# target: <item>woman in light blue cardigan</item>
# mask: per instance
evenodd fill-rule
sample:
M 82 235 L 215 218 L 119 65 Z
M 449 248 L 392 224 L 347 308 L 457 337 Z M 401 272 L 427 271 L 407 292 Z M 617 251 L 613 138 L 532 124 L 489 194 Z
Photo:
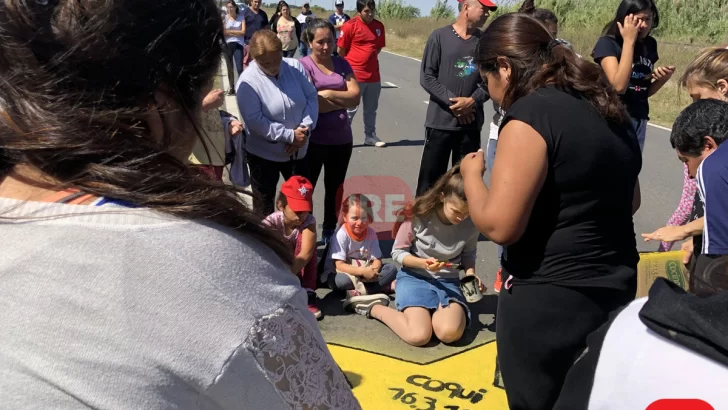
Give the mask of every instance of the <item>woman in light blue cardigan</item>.
M 237 99 L 247 134 L 245 145 L 253 188 L 259 195 L 259 203 L 254 204 L 257 211 L 265 215 L 273 214 L 275 197 L 279 174 L 285 181 L 293 175 L 307 176 L 306 155 L 310 132 L 315 127 L 318 115 L 318 95 L 316 89 L 309 79 L 303 66 L 295 59 L 283 58 L 282 44 L 275 34 L 267 30 L 261 30 L 253 35 L 249 44 L 250 54 L 254 61 L 241 75 L 237 88 Z

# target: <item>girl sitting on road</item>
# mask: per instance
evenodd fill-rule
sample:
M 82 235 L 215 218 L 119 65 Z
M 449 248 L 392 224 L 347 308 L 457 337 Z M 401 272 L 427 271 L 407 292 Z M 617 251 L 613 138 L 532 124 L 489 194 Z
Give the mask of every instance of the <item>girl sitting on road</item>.
M 654 95 L 671 77 L 675 70 L 675 66 L 657 67 L 653 66 L 658 60 L 657 42 L 650 34 L 652 29 L 658 27 L 659 21 L 658 11 L 653 0 L 622 0 L 615 17 L 605 28 L 602 36 L 595 45 L 592 56 L 604 71 L 609 81 L 617 91 L 627 109 L 637 134 L 640 150 L 644 149 L 647 123 L 649 119 L 649 105 L 648 98 Z
M 389 297 L 384 294 L 393 294 L 397 269 L 394 264 L 382 264 L 382 255 L 377 234 L 369 225 L 373 218 L 370 200 L 363 195 L 355 194 L 345 199 L 342 205 L 342 222 L 332 238 L 327 264 L 323 279 L 333 291 L 346 291 L 346 297 L 343 305 L 345 309 L 363 310 L 376 303 L 389 305 Z
M 444 343 L 454 343 L 460 339 L 470 318 L 470 312 L 459 287 L 459 272 L 462 267 L 467 275 L 475 275 L 476 252 L 479 233 L 469 218 L 468 207 L 465 196 L 463 181 L 457 165 L 440 178 L 430 190 L 407 205 L 398 214 L 398 220 L 393 230 L 395 241 L 391 257 L 402 266 L 396 277 L 396 310 L 388 308 L 385 304 L 373 304 L 365 309 L 355 309 L 358 313 L 381 321 L 406 342 L 414 346 L 423 346 L 429 342 L 433 333 Z
M 316 221 L 312 213 L 312 198 L 313 188 L 311 184 L 306 178 L 299 176 L 292 176 L 281 186 L 281 190 L 276 201 L 276 206 L 278 210 L 265 218 L 264 224 L 277 230 L 282 235 L 284 240 L 289 246 L 294 256 L 291 270 L 301 281 L 302 287 L 308 291 L 308 309 L 318 320 L 323 316 L 318 306 L 315 293 L 317 276 L 316 248 Z

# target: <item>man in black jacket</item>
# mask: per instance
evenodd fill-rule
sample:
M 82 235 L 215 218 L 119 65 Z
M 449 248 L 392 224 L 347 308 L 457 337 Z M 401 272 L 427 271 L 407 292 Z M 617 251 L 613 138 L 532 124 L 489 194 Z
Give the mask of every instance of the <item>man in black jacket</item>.
M 455 23 L 433 31 L 427 41 L 421 65 L 420 84 L 430 95 L 425 125 L 426 129 L 425 143 L 418 181 L 417 196 L 424 194 L 448 169 L 448 161 L 452 155 L 452 166 L 456 165 L 466 154 L 477 151 L 480 147 L 480 135 L 484 120 L 483 104 L 489 97 L 483 85 L 475 60 L 475 50 L 482 33 L 480 29 L 496 6 L 489 0 L 461 0 L 459 4 L 459 17 Z

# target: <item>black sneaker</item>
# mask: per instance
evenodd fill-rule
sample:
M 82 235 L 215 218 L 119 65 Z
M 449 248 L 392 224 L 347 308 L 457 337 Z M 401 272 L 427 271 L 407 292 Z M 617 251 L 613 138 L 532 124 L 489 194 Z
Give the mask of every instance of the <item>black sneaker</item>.
M 376 305 L 389 306 L 389 299 L 385 294 L 380 294 L 376 299 L 372 299 L 359 301 L 352 304 L 353 311 L 356 313 L 371 319 L 371 308 Z

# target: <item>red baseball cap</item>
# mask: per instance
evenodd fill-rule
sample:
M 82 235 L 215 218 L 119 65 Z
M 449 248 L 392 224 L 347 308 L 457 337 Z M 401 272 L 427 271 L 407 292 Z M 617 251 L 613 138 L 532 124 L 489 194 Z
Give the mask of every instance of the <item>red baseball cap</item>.
M 295 212 L 312 212 L 312 201 L 313 187 L 310 181 L 304 177 L 300 176 L 293 176 L 286 181 L 285 181 L 281 188 L 281 192 L 286 198 L 288 202 L 288 206 Z
M 493 11 L 494 11 L 497 9 L 497 5 L 496 5 L 490 0 L 479 0 L 477 1 L 485 7 Z M 467 0 L 458 0 L 459 4 Z

